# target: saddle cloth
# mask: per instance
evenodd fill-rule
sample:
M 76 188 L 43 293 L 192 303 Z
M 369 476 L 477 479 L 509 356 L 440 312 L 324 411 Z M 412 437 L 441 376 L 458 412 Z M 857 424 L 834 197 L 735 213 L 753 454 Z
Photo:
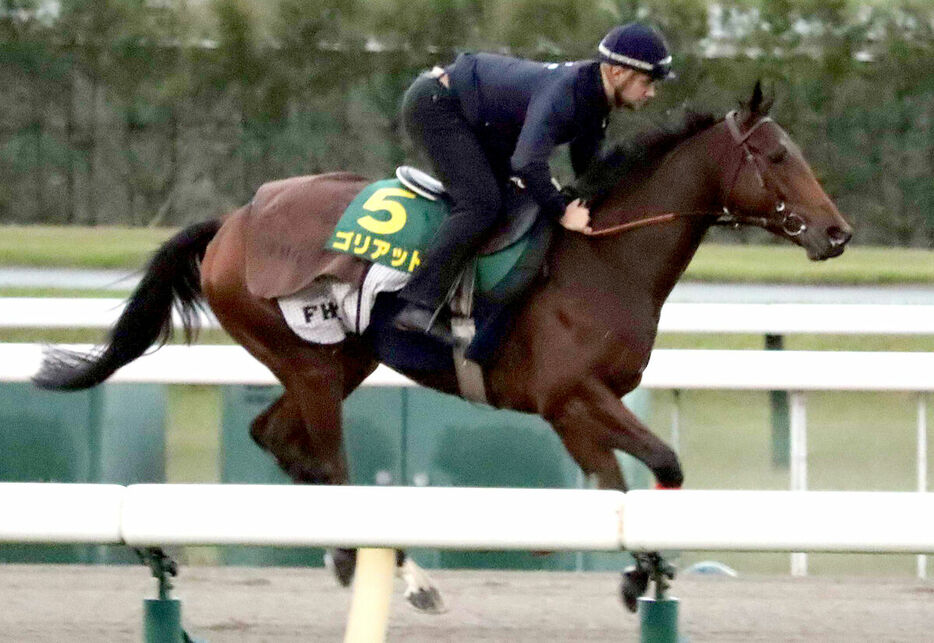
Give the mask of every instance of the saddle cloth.
M 302 339 L 316 344 L 333 344 L 343 341 L 348 333 L 362 334 L 370 324 L 370 313 L 377 295 L 382 292 L 394 292 L 400 290 L 411 277 L 410 273 L 374 262 L 367 272 L 362 284 L 359 288 L 331 277 L 320 277 L 296 294 L 276 299 L 288 326 Z
M 351 256 L 364 261 L 411 273 L 421 264 L 421 257 L 437 230 L 448 214 L 449 205 L 446 199 L 427 197 L 424 190 L 414 191 L 409 189 L 409 184 L 396 179 L 388 179 L 367 185 L 347 207 L 324 246 L 326 250 Z M 490 239 L 481 250 L 477 268 L 477 285 L 479 291 L 499 300 L 507 299 L 527 286 L 529 279 L 527 274 L 530 263 L 540 264 L 550 239 L 548 227 L 541 225 L 538 206 L 528 194 L 510 189 L 505 194 L 506 206 L 499 229 L 491 231 Z
M 360 287 L 330 275 L 320 276 L 302 290 L 276 300 L 289 326 L 306 341 L 327 344 L 343 341 L 348 333 L 362 334 L 369 325 L 371 309 L 379 292 L 397 292 L 407 283 L 413 270 L 420 264 L 420 256 L 447 214 L 448 206 L 441 184 L 412 168 L 402 167 L 398 177 L 369 184 L 348 205 L 325 245 L 326 250 L 352 256 L 370 264 Z M 485 245 L 468 282 L 471 294 L 475 284 L 478 296 L 491 303 L 504 304 L 526 289 L 540 269 L 551 237 L 551 226 L 538 217 L 538 207 L 528 194 L 510 190 L 504 220 Z M 455 315 L 470 315 L 470 307 L 455 311 Z

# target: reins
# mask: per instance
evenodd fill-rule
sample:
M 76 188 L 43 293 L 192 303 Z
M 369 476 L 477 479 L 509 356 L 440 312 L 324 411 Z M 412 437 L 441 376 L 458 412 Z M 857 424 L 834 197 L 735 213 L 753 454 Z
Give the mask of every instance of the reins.
M 605 228 L 581 233 L 591 237 L 601 237 L 614 235 L 634 229 L 673 221 L 679 218 L 691 216 L 714 216 L 715 213 L 705 210 L 704 211 L 682 212 L 670 212 L 652 216 L 647 218 L 615 225 Z

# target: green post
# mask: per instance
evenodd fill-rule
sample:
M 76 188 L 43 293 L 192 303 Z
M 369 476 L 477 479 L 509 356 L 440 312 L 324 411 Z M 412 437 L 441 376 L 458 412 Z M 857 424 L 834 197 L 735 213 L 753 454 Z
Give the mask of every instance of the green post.
M 654 597 L 643 596 L 638 599 L 638 608 L 640 616 L 641 643 L 678 643 L 680 640 L 678 628 L 678 599 L 667 595 L 670 585 L 670 581 L 674 576 L 674 568 L 657 554 L 649 554 L 650 575 L 655 588 Z
M 93 483 L 103 481 L 103 433 L 104 429 L 102 421 L 103 417 L 103 389 L 99 387 L 88 391 L 87 443 L 88 473 L 87 482 Z M 105 547 L 98 545 L 88 549 L 89 562 L 101 564 L 106 560 Z
M 787 391 L 771 391 L 770 395 L 772 439 L 772 465 L 776 468 L 785 469 L 789 468 L 790 427 L 788 396 Z M 769 334 L 765 336 L 765 350 L 783 350 L 783 336 Z
M 656 598 L 648 597 L 640 597 L 638 601 L 639 607 L 641 634 L 640 643 L 678 643 L 679 639 L 678 628 L 678 609 L 679 599 L 671 597 Z
M 181 625 L 181 602 L 176 599 L 161 599 L 145 599 L 144 604 L 144 639 L 145 643 L 184 643 L 184 637 Z
M 173 586 L 169 577 L 177 575 L 177 564 L 159 548 L 149 548 L 145 550 L 136 550 L 143 564 L 147 565 L 158 582 L 158 599 L 144 599 L 144 643 L 185 643 L 191 639 L 185 634 L 181 624 L 181 601 L 170 598 L 170 592 Z

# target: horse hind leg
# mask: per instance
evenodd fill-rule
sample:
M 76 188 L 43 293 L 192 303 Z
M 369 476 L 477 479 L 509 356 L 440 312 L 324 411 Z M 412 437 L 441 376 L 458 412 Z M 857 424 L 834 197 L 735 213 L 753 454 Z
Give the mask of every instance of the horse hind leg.
M 427 573 L 417 565 L 415 561 L 402 550 L 396 550 L 397 574 L 405 583 L 404 598 L 414 608 L 424 613 L 441 614 L 447 609 L 439 590 Z M 369 350 L 356 342 L 351 338 L 345 342 L 343 354 L 344 389 L 343 393 L 345 398 L 354 390 L 375 370 L 376 364 L 369 355 Z M 352 552 L 354 556 L 351 562 L 355 562 L 355 550 L 342 550 L 331 551 L 336 573 L 340 570 L 348 551 Z
M 377 366 L 369 347 L 351 336 L 338 347 L 315 346 L 303 342 L 289 329 L 274 302 L 251 296 L 246 287 L 244 245 L 244 213 L 238 215 L 234 215 L 206 252 L 201 267 L 204 294 L 217 318 L 230 335 L 257 359 L 268 367 L 285 386 L 286 392 L 253 421 L 249 432 L 254 441 L 273 456 L 282 470 L 295 482 L 301 484 L 342 484 L 347 482 L 347 468 L 341 442 L 341 403 Z M 423 595 L 438 596 L 437 604 L 443 605 L 436 589 L 420 593 L 419 589 L 432 585 L 405 564 L 406 558 L 400 552 L 399 567 L 414 580 L 405 582 L 417 589 L 407 589 L 406 596 L 414 606 L 425 610 Z M 351 582 L 355 566 L 355 549 L 335 549 L 328 552 L 337 578 L 344 586 Z
M 447 611 L 447 607 L 437 586 L 428 574 L 410 557 L 402 550 L 396 550 L 396 576 L 404 582 L 405 586 L 403 597 L 411 606 L 421 612 L 431 614 L 441 614 Z M 324 559 L 325 566 L 333 573 L 343 587 L 350 586 L 354 575 L 357 549 L 332 548 L 326 551 Z
M 308 439 L 308 432 L 302 410 L 287 391 L 254 420 L 250 428 L 250 436 L 259 446 L 272 454 L 279 466 L 297 484 L 340 484 L 346 482 L 346 474 L 339 480 L 333 477 L 333 471 L 347 472 L 343 449 L 326 449 L 327 456 L 323 461 L 313 447 L 313 442 Z M 440 614 L 446 610 L 440 592 L 429 576 L 409 557 L 401 550 L 397 550 L 397 574 L 405 583 L 404 597 L 414 608 L 426 613 Z M 356 549 L 333 548 L 326 551 L 324 561 L 342 586 L 349 586 L 353 579 L 356 562 Z M 354 376 L 357 382 L 347 382 L 355 388 L 373 369 L 358 369 Z M 340 463 L 333 462 L 335 457 L 339 457 Z
M 332 457 L 324 462 L 310 446 L 304 420 L 300 410 L 292 401 L 286 391 L 250 424 L 250 436 L 256 444 L 271 454 L 282 471 L 286 473 L 295 484 L 340 484 L 346 481 L 334 476 L 335 471 L 346 470 L 346 466 L 334 463 Z
M 273 456 L 280 468 L 297 484 L 327 484 L 335 482 L 325 473 L 325 469 L 334 470 L 334 465 L 321 467 L 313 450 L 309 448 L 304 420 L 301 411 L 286 392 L 251 422 L 250 435 L 254 442 Z M 349 586 L 353 577 L 356 559 L 356 551 L 352 549 L 328 549 L 325 554 L 325 566 L 330 569 L 342 586 Z
M 314 454 L 308 449 L 305 437 L 305 425 L 299 408 L 292 403 L 286 392 L 253 421 L 250 428 L 250 436 L 259 446 L 270 453 L 275 459 L 279 467 L 297 484 L 327 484 L 332 482 L 322 467 L 317 466 Z M 356 551 L 352 549 L 330 549 L 325 552 L 324 563 L 342 586 L 349 586 L 353 578 L 356 560 Z
M 403 551 L 397 549 L 397 574 L 405 583 L 404 597 L 408 603 L 421 612 L 436 614 L 444 613 L 447 609 L 439 590 L 427 573 L 417 565 L 411 557 L 406 556 Z

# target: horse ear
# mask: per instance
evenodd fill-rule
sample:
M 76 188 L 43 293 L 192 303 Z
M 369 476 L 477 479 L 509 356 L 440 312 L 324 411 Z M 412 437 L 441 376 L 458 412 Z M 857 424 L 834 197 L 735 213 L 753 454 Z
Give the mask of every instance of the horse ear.
M 760 111 L 763 104 L 763 95 L 761 82 L 758 78 L 754 87 L 752 96 L 749 102 L 748 108 L 751 115 L 755 116 L 756 115 L 764 114 L 765 112 Z
M 774 89 L 771 97 L 766 97 L 763 89 L 761 79 L 756 81 L 750 101 L 740 101 L 741 110 L 745 113 L 746 118 L 754 120 L 768 114 L 774 102 Z
M 770 88 L 769 94 L 765 99 L 764 97 L 763 103 L 760 108 L 760 113 L 763 115 L 767 115 L 770 111 L 775 101 L 776 93 L 775 87 L 775 83 L 773 81 Z

